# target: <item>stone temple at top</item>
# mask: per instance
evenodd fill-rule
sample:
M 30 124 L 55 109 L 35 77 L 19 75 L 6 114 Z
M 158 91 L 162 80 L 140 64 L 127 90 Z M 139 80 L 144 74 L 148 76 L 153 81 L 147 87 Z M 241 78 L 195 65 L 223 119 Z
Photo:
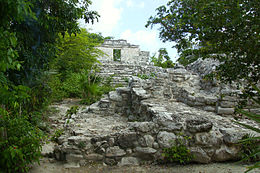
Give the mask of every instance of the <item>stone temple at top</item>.
M 138 45 L 133 45 L 129 43 L 126 42 L 128 41 L 121 39 L 117 40 L 105 40 L 103 44 L 97 47 L 97 48 L 101 50 L 105 53 L 99 60 L 104 63 L 115 62 L 120 62 L 128 64 L 148 64 L 149 60 L 149 52 L 147 51 L 141 51 Z

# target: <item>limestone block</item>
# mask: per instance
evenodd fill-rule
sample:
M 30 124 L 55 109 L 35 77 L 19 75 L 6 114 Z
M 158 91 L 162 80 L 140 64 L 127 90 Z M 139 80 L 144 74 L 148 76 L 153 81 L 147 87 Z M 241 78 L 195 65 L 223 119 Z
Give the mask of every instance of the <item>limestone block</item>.
M 184 68 L 177 68 L 179 69 L 175 69 L 169 73 L 172 73 L 176 75 L 180 75 L 189 74 L 189 72 Z
M 214 106 L 207 106 L 202 109 L 209 112 L 215 112 L 216 111 L 216 107 Z
M 181 123 L 176 122 L 172 121 L 166 121 L 162 123 L 162 127 L 160 127 L 160 130 L 163 130 L 169 132 L 181 131 L 183 128 L 183 124 Z
M 135 150 L 137 153 L 146 154 L 153 154 L 157 152 L 158 151 L 154 149 L 149 147 L 136 147 Z
M 220 114 L 229 115 L 234 113 L 234 108 L 223 108 L 218 106 L 217 109 L 217 113 Z
M 193 157 L 192 161 L 199 163 L 207 163 L 211 162 L 211 159 L 203 149 L 199 147 L 192 147 L 190 148 L 189 148 L 191 152 L 191 154 L 195 157 Z
M 205 98 L 203 97 L 195 97 L 196 102 L 204 103 L 205 102 Z
M 159 149 L 159 144 L 156 142 L 153 143 L 153 148 L 158 149 Z
M 130 90 L 131 91 L 129 87 L 118 87 L 120 88 L 116 88 L 116 91 L 120 94 L 130 94 Z
M 186 120 L 186 129 L 190 132 L 194 133 L 203 132 L 207 132 L 211 130 L 213 125 L 212 122 L 208 121 L 210 120 L 202 119 L 203 118 L 199 119 L 190 119 Z
M 77 162 L 84 159 L 82 155 L 78 154 L 66 154 L 66 160 L 69 162 Z
M 221 98 L 222 101 L 226 101 L 233 102 L 237 101 L 237 98 L 235 97 L 229 96 L 225 96 Z
M 224 136 L 223 137 L 224 142 L 228 144 L 237 144 L 242 138 L 246 133 L 244 132 L 238 131 L 237 129 L 229 128 L 221 128 L 220 131 Z
M 235 145 L 230 146 L 232 147 L 227 147 L 226 145 L 222 145 L 220 149 L 216 150 L 216 151 L 213 157 L 212 157 L 214 161 L 219 161 L 221 162 L 229 160 L 233 160 L 238 159 L 239 153 L 240 151 L 239 146 Z
M 236 102 L 225 101 L 221 101 L 220 104 L 221 107 L 224 108 L 231 108 L 235 107 L 236 103 Z
M 119 148 L 119 146 L 113 146 L 115 147 L 111 147 L 107 148 L 105 156 L 108 157 L 118 157 L 126 155 L 126 152 L 122 149 Z
M 218 100 L 216 97 L 205 97 L 205 101 L 207 105 L 216 105 L 216 104 Z
M 222 134 L 219 132 L 214 132 L 216 131 L 208 133 L 206 132 L 200 133 L 196 133 L 195 136 L 195 143 L 196 145 L 200 145 L 210 147 L 218 147 L 220 146 L 222 142 L 221 137 L 222 139 Z
M 145 90 L 141 88 L 132 88 L 133 93 L 137 96 L 139 96 L 137 97 L 141 100 L 149 98 L 150 96 L 151 95 L 147 94 L 146 90 Z
M 136 166 L 139 165 L 139 159 L 134 157 L 123 157 L 118 165 L 121 166 L 123 166 L 136 165 Z
M 79 142 L 84 142 L 88 139 L 86 137 L 82 136 L 70 136 L 68 139 L 69 144 L 74 144 L 72 143 L 77 144 L 81 143 Z
M 110 93 L 109 91 L 109 99 L 113 101 L 120 102 L 122 101 L 122 97 L 115 91 L 111 91 Z
M 125 148 L 132 148 L 136 146 L 137 138 L 137 134 L 134 132 L 127 132 L 125 133 L 121 133 L 120 136 L 119 136 L 117 141 L 120 146 L 120 147 Z
M 139 144 L 144 147 L 152 147 L 154 142 L 154 138 L 150 135 L 146 135 L 142 137 L 139 139 Z
M 158 151 L 154 149 L 149 147 L 136 147 L 135 150 L 135 156 L 136 156 L 141 159 L 144 160 L 153 160 L 155 157 L 155 153 Z
M 192 104 L 195 106 L 204 106 L 206 104 L 202 102 L 197 102 L 197 101 Z
M 171 122 L 173 121 L 172 114 L 173 113 L 165 112 L 160 112 L 156 114 L 152 117 L 153 121 L 154 122 L 162 126 L 164 126 L 164 124 L 170 121 Z
M 98 106 L 101 108 L 108 108 L 110 104 L 110 101 L 106 99 L 101 99 L 99 102 Z
M 170 133 L 165 131 L 161 132 L 160 131 L 158 135 L 157 136 L 157 140 L 160 147 L 161 148 L 170 148 L 174 143 L 177 137 L 176 136 L 174 133 Z
M 195 96 L 191 95 L 188 95 L 187 98 L 189 101 L 194 102 L 196 100 Z
M 89 154 L 85 156 L 85 159 L 89 161 L 102 161 L 104 157 L 102 156 L 104 155 L 98 154 L 92 153 L 94 154 Z

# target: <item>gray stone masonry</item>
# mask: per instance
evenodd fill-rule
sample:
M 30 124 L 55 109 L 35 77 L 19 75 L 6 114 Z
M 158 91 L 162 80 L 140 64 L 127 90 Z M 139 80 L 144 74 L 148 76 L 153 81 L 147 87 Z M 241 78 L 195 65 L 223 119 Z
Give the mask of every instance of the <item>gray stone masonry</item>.
M 129 43 L 128 44 L 126 40 L 119 39 L 121 40 L 105 40 L 103 44 L 102 45 L 97 47 L 97 48 L 101 50 L 105 53 L 104 56 L 100 57 L 99 60 L 103 63 L 109 62 L 113 62 L 114 61 L 113 54 L 113 50 L 120 50 L 121 58 L 121 60 L 120 61 L 126 64 L 148 64 L 149 56 L 149 52 L 147 51 L 141 51 L 138 45 L 133 45 Z
M 184 141 L 186 146 L 194 156 L 193 161 L 199 163 L 220 162 L 239 159 L 240 146 L 237 142 L 246 134 L 254 132 L 244 128 L 234 123 L 234 107 L 237 101 L 237 97 L 230 97 L 228 93 L 237 92 L 231 88 L 218 83 L 204 87 L 204 82 L 198 74 L 187 70 L 181 67 L 174 69 L 166 69 L 150 66 L 143 66 L 113 63 L 111 64 L 104 64 L 103 71 L 100 75 L 116 74 L 118 77 L 114 79 L 114 83 L 120 83 L 123 78 L 128 78 L 124 87 L 120 87 L 106 95 L 98 102 L 86 107 L 82 107 L 78 114 L 73 115 L 69 124 L 63 114 L 57 122 L 59 127 L 65 127 L 65 134 L 59 138 L 59 143 L 55 146 L 54 155 L 56 159 L 81 164 L 88 162 L 102 162 L 108 165 L 137 165 L 142 161 L 146 161 L 151 162 L 163 160 L 162 153 L 164 148 L 168 148 L 175 144 L 177 139 L 183 139 L 183 135 L 190 137 L 190 140 Z M 253 126 L 259 128 L 259 124 L 244 118 L 240 118 L 239 121 Z M 66 108 L 65 104 L 56 105 L 58 109 Z M 149 79 L 143 78 L 137 77 L 138 74 L 146 75 Z M 251 110 L 259 111 L 259 106 Z M 222 94 L 222 98 L 218 96 Z

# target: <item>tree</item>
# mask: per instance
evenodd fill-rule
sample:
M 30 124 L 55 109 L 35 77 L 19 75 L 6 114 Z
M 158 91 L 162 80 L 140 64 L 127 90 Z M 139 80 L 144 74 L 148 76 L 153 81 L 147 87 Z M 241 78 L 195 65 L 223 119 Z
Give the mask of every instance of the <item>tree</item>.
M 174 67 L 174 64 L 170 58 L 166 49 L 164 48 L 160 48 L 158 51 L 159 54 L 158 57 L 155 57 L 155 55 L 151 57 L 151 62 L 153 62 L 155 66 L 158 66 L 164 68 L 170 68 Z
M 260 0 L 210 0 L 206 1 L 202 0 L 170 0 L 167 5 L 157 8 L 157 15 L 149 19 L 146 26 L 160 25 L 160 37 L 164 42 L 169 41 L 177 42 L 175 46 L 180 54 L 191 54 L 205 58 L 212 57 L 224 62 L 218 67 L 218 75 L 222 80 L 230 82 L 242 79 L 250 83 L 256 84 L 259 82 L 260 74 L 260 67 L 259 63 L 260 47 L 259 35 L 260 27 Z
M 102 43 L 103 43 L 104 39 L 101 35 L 96 34 L 87 32 L 85 29 L 81 29 L 80 33 L 76 35 L 72 35 L 70 36 L 67 32 L 64 36 L 63 38 L 61 35 L 57 44 L 58 51 L 57 53 L 57 57 L 54 61 L 54 66 L 53 68 L 59 72 L 57 73 L 64 74 L 66 77 L 66 73 L 79 73 L 81 70 L 86 69 L 91 69 L 92 65 L 98 62 L 97 58 L 102 55 L 103 55 L 102 51 L 101 51 L 95 47 Z
M 90 72 L 97 70 L 96 67 L 99 62 L 97 58 L 103 55 L 103 52 L 95 47 L 104 42 L 104 37 L 100 34 L 89 33 L 86 29 L 81 29 L 80 33 L 76 35 L 72 35 L 70 36 L 67 32 L 64 36 L 60 35 L 57 42 L 57 47 L 58 49 L 56 57 L 51 63 L 50 70 L 56 72 L 55 74 L 49 76 L 48 84 L 49 84 L 52 91 L 51 97 L 55 100 L 60 100 L 66 97 L 83 97 L 83 85 L 82 78 L 86 79 Z
M 77 20 L 83 17 L 86 22 L 92 22 L 99 16 L 96 12 L 87 10 L 91 2 L 90 0 L 29 0 L 0 0 L 0 172 L 21 172 L 29 170 L 27 165 L 39 159 L 40 155 L 42 140 L 41 130 L 39 128 L 37 118 L 41 119 L 39 111 L 46 101 L 46 96 L 48 95 L 47 88 L 43 80 L 43 72 L 48 70 L 49 62 L 54 56 L 56 52 L 55 42 L 59 35 L 68 32 L 69 34 L 76 33 L 80 31 Z

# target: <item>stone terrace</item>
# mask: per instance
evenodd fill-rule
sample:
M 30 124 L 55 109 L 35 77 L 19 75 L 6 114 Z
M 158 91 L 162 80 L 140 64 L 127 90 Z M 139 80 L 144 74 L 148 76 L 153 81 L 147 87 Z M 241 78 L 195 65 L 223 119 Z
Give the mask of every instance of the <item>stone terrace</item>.
M 179 137 L 180 132 L 185 135 L 191 137 L 191 140 L 187 141 L 186 145 L 191 151 L 194 156 L 193 162 L 204 163 L 234 160 L 238 160 L 240 148 L 236 143 L 246 134 L 252 132 L 239 126 L 232 122 L 234 119 L 234 106 L 237 100 L 235 97 L 228 96 L 219 98 L 219 93 L 236 92 L 232 87 L 225 87 L 221 84 L 215 83 L 211 85 L 204 81 L 198 74 L 188 71 L 181 67 L 174 69 L 163 69 L 149 66 L 145 67 L 124 65 L 112 64 L 110 70 L 111 74 L 122 73 L 124 78 L 128 78 L 128 86 L 119 88 L 105 96 L 98 102 L 88 107 L 82 107 L 80 111 L 69 119 L 66 118 L 63 111 L 58 119 L 54 117 L 57 125 L 66 129 L 66 133 L 60 137 L 57 144 L 53 155 L 56 159 L 65 161 L 76 166 L 85 164 L 88 162 L 103 162 L 109 165 L 138 165 L 142 161 L 157 161 L 162 159 L 162 150 L 171 146 Z M 144 80 L 132 75 L 138 73 L 145 74 L 148 76 L 152 73 L 156 75 Z M 258 127 L 260 126 L 247 119 L 240 119 L 240 121 Z M 65 104 L 55 106 L 64 110 Z M 259 108 L 252 107 L 250 110 L 259 111 Z M 117 82 L 121 82 L 119 77 Z M 129 67 L 128 71 L 125 67 Z

